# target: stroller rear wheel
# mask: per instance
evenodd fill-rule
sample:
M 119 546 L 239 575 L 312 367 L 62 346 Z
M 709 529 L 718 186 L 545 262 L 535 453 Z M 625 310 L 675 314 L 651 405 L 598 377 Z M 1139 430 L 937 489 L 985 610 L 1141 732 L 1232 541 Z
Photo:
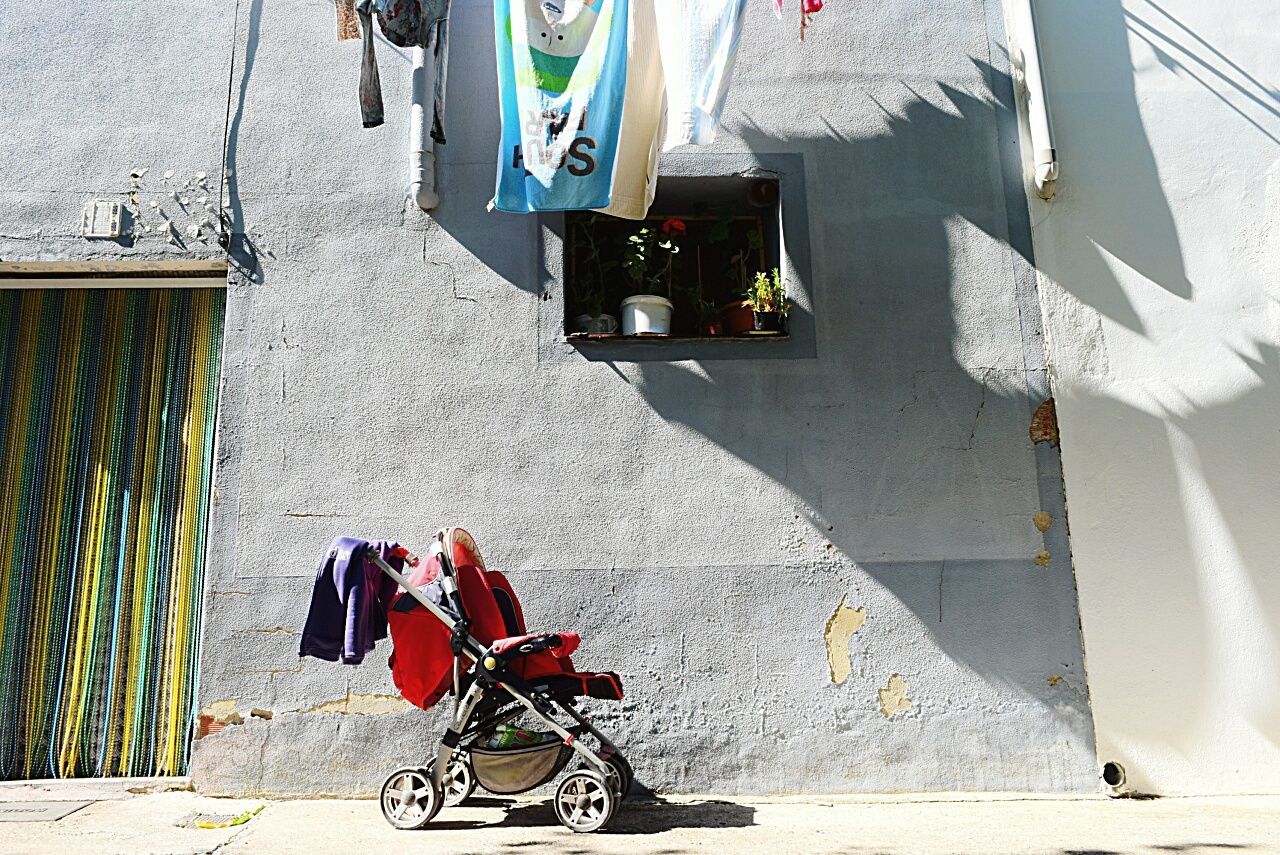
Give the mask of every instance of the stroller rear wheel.
M 418 767 L 406 767 L 397 770 L 387 777 L 381 788 L 380 803 L 384 816 L 393 827 L 403 830 L 419 829 L 428 824 L 442 808 L 443 800 L 440 793 L 434 785 L 430 773 L 425 769 Z
M 469 759 L 466 755 L 455 754 L 451 759 L 445 776 L 442 781 L 441 787 L 443 796 L 443 805 L 447 807 L 454 807 L 461 803 L 471 796 L 476 787 L 476 781 L 472 771 Z M 426 773 L 430 778 L 434 768 L 435 760 L 433 759 L 426 768 Z
M 562 825 L 576 833 L 587 833 L 597 831 L 609 821 L 617 804 L 612 788 L 596 771 L 580 770 L 572 773 L 562 780 L 556 791 L 554 807 L 557 818 Z

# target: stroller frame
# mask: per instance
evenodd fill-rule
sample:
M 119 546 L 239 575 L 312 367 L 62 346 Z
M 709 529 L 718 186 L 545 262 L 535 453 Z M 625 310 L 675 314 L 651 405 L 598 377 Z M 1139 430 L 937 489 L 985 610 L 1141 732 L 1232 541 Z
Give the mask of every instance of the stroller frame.
M 596 831 L 607 823 L 631 785 L 631 768 L 616 745 L 565 699 L 531 684 L 508 668 L 506 659 L 559 646 L 559 635 L 532 636 L 506 655 L 497 654 L 470 634 L 470 622 L 459 592 L 451 556 L 443 544 L 445 533 L 442 529 L 432 541 L 431 555 L 440 559 L 442 590 L 460 618 L 456 619 L 430 599 L 370 547 L 364 557 L 396 582 L 399 587 L 450 629 L 453 658 L 453 713 L 431 768 L 429 793 L 425 794 L 435 804 L 423 806 L 425 818 L 415 824 L 396 827 L 423 827 L 444 805 L 443 785 L 464 738 L 477 736 L 527 710 L 581 759 L 588 769 L 572 772 L 558 787 L 554 805 L 559 821 L 574 832 Z M 493 692 L 506 696 L 478 722 L 471 723 L 478 707 Z M 462 693 L 462 656 L 472 659 L 475 677 Z M 578 739 L 585 731 L 601 745 L 601 752 L 592 751 Z M 565 713 L 575 723 L 563 725 L 555 715 Z M 419 558 L 406 553 L 406 563 L 416 567 Z

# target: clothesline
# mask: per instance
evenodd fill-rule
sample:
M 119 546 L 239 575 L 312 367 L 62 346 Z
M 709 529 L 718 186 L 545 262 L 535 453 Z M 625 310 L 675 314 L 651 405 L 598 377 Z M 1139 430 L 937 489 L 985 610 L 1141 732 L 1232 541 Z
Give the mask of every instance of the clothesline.
M 749 0 L 494 0 L 495 39 L 502 132 L 495 193 L 489 208 L 518 213 L 557 210 L 594 210 L 628 219 L 644 219 L 654 199 L 660 153 L 682 145 L 707 145 L 714 141 L 731 82 Z M 376 17 L 385 38 L 398 47 L 420 47 L 431 52 L 435 67 L 432 139 L 443 145 L 449 0 L 359 0 L 357 11 L 364 40 L 359 92 L 363 124 L 372 128 L 383 123 L 383 109 L 374 46 L 372 20 Z M 813 14 L 824 8 L 822 0 L 799 0 L 801 41 Z M 785 0 L 766 0 L 781 20 Z

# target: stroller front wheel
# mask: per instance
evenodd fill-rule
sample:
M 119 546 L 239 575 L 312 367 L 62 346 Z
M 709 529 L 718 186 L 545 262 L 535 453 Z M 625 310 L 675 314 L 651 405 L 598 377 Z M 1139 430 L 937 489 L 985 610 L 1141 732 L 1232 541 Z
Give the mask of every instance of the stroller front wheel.
M 603 827 L 611 818 L 617 803 L 612 790 L 603 777 L 594 771 L 580 770 L 572 773 L 562 780 L 557 789 L 554 802 L 555 813 L 561 824 L 575 833 L 587 833 L 596 831 Z
M 615 753 L 602 753 L 598 755 L 611 769 L 611 780 L 615 787 L 614 795 L 618 804 L 625 800 L 631 788 L 634 776 L 629 764 L 621 754 Z
M 384 781 L 380 794 L 381 809 L 386 820 L 396 829 L 409 830 L 422 828 L 432 820 L 442 807 L 443 800 L 428 771 L 419 767 L 405 767 L 395 771 Z

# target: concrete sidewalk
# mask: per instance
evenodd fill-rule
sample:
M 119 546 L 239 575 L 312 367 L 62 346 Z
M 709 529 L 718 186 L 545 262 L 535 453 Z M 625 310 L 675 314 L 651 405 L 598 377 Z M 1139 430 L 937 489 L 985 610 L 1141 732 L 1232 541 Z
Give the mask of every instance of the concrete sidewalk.
M 1280 853 L 1280 797 L 1192 798 L 1141 801 L 1094 798 L 936 795 L 825 799 L 746 800 L 704 797 L 628 801 L 604 833 L 576 836 L 557 825 L 547 800 L 475 798 L 473 806 L 446 809 L 422 832 L 397 832 L 384 823 L 376 801 L 269 801 L 213 799 L 186 792 L 166 792 L 99 801 L 57 822 L 0 823 L 0 853 L 300 853 L 366 853 L 395 851 L 443 853 L 519 853 L 675 855 L 679 853 L 760 853 L 764 855 L 901 855 L 1030 853 L 1052 855 Z M 196 813 L 233 814 L 265 804 L 265 809 L 242 827 L 205 830 L 185 827 Z

